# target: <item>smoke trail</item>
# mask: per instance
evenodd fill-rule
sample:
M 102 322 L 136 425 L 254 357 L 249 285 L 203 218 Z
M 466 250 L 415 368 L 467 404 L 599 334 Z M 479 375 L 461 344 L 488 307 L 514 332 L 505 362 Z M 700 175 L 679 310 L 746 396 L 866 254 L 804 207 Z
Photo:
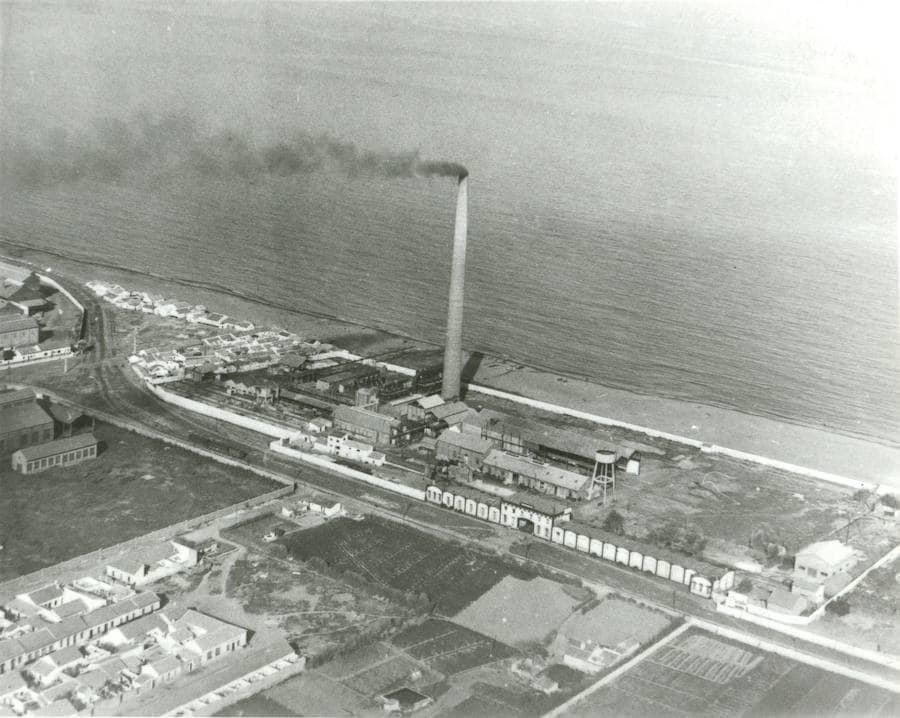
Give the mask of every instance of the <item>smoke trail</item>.
M 418 151 L 393 153 L 362 150 L 353 144 L 330 136 L 297 132 L 292 137 L 261 145 L 251 138 L 232 131 L 209 135 L 202 133 L 193 118 L 177 115 L 155 119 L 140 113 L 129 121 L 114 118 L 97 121 L 88 132 L 68 133 L 62 130 L 47 130 L 36 142 L 5 142 L 2 151 L 2 181 L 17 186 L 36 188 L 87 180 L 106 182 L 122 181 L 132 174 L 189 171 L 205 176 L 255 178 L 262 176 L 287 177 L 331 170 L 353 177 L 363 175 L 397 178 L 430 177 L 464 177 L 468 172 L 462 165 L 450 162 L 422 160 Z

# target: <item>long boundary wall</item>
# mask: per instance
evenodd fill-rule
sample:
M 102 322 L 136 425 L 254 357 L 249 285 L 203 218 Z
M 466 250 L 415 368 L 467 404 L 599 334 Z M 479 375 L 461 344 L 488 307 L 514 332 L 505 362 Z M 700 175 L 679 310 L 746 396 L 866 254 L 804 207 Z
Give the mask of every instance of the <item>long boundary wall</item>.
M 290 436 L 299 430 L 266 422 L 194 400 L 166 390 L 158 386 L 147 383 L 147 388 L 159 398 L 166 402 L 188 410 L 255 431 L 274 438 L 282 438 Z
M 878 485 L 807 467 L 801 466 L 751 453 L 707 443 L 694 439 L 577 410 L 470 383 L 469 390 L 526 405 L 554 413 L 587 420 L 605 426 L 613 426 L 623 428 L 657 438 L 661 438 L 700 449 L 703 453 L 720 454 L 832 483 L 855 489 L 882 490 Z
M 323 468 L 378 487 L 387 490 L 425 502 L 425 491 L 383 479 L 328 460 L 322 457 L 304 452 L 285 446 L 279 440 L 275 440 L 268 445 L 272 451 L 298 459 L 306 463 Z

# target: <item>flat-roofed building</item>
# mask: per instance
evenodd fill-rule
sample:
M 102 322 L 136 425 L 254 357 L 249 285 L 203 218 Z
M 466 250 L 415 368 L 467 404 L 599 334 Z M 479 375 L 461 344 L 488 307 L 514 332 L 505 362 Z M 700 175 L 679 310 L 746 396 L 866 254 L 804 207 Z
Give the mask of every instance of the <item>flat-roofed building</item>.
M 41 407 L 33 402 L 27 403 L 15 403 L 5 406 L 0 406 L 0 455 L 7 456 L 17 450 L 52 440 L 54 435 L 54 420 Z
M 13 453 L 12 460 L 12 468 L 24 474 L 31 474 L 38 473 L 57 466 L 71 466 L 97 457 L 98 440 L 90 433 L 85 433 L 18 450 Z

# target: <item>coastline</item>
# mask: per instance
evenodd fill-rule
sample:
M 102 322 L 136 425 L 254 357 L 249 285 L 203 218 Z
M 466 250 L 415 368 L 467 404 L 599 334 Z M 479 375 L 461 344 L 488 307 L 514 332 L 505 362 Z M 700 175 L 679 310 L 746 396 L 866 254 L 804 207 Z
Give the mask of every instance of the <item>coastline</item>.
M 646 395 L 613 388 L 505 359 L 486 355 L 467 381 L 515 394 L 687 438 L 705 444 L 715 445 L 865 482 L 881 484 L 900 491 L 900 449 L 867 439 L 852 437 L 815 428 L 702 404 Z M 10 260 L 38 262 L 82 283 L 90 279 L 108 280 L 141 291 L 171 295 L 256 324 L 281 327 L 309 337 L 336 343 L 352 352 L 374 353 L 405 348 L 434 348 L 435 344 L 340 319 L 272 306 L 258 300 L 203 286 L 193 286 L 114 267 L 99 267 L 90 261 L 66 258 L 46 252 L 0 243 Z

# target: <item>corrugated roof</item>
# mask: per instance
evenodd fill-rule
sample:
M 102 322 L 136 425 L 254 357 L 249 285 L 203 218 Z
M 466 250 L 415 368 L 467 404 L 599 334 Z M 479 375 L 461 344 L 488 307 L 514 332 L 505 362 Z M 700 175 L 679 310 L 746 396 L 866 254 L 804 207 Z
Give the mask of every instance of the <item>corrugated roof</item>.
M 12 432 L 44 426 L 52 427 L 53 420 L 37 403 L 30 403 L 0 408 L 0 426 L 3 432 Z
M 469 411 L 469 408 L 464 402 L 456 401 L 435 406 L 428 410 L 438 419 L 446 419 L 454 417 L 458 415 L 462 415 Z
M 494 449 L 483 460 L 484 465 L 509 471 L 531 479 L 549 483 L 571 491 L 580 491 L 591 478 L 548 464 L 537 463 L 527 458 Z
M 29 461 L 40 459 L 75 450 L 86 448 L 97 444 L 97 439 L 90 433 L 86 433 L 60 439 L 35 446 L 20 449 L 17 453 L 21 453 L 24 458 Z

